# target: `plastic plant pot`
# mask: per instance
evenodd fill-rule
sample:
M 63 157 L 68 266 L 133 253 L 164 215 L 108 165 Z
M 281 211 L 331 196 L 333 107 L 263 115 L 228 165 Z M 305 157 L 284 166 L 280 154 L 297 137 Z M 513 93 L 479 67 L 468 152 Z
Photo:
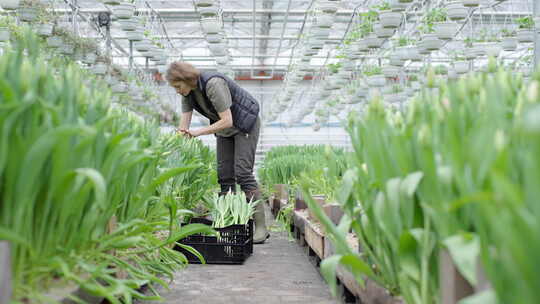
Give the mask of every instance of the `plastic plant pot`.
M 376 48 L 380 48 L 383 43 L 383 39 L 371 35 L 365 39 L 366 43 L 368 48 L 372 49 Z
M 97 58 L 97 55 L 95 53 L 89 52 L 91 53 L 88 53 L 83 57 L 82 62 L 86 64 L 94 64 Z
M 115 6 L 120 4 L 121 2 L 117 0 L 104 0 L 103 3 L 107 5 Z
M 383 28 L 396 28 L 400 26 L 402 19 L 402 14 L 398 12 L 388 11 L 381 11 L 379 14 L 379 21 Z
M 457 23 L 449 22 L 436 22 L 435 24 L 434 22 L 434 27 L 435 35 L 440 39 L 446 40 L 450 40 L 453 39 L 458 30 L 458 25 Z
M 331 28 L 334 22 L 334 16 L 333 14 L 323 13 L 316 16 L 316 18 L 315 23 L 317 27 L 322 28 Z
M 498 57 L 502 49 L 499 43 L 497 42 L 489 42 L 483 44 L 483 49 L 484 49 L 487 56 L 489 56 Z
M 21 21 L 28 22 L 32 22 L 36 20 L 37 18 L 37 9 L 33 7 L 19 7 L 18 10 L 19 18 Z
M 139 52 L 148 52 L 151 48 L 152 47 L 150 43 L 145 41 L 141 41 L 135 44 L 135 49 Z
M 473 45 L 473 49 L 475 50 L 477 57 L 484 56 L 486 55 L 486 51 L 484 47 L 484 45 L 487 43 L 474 43 Z
M 419 45 L 421 45 L 426 49 L 429 51 L 439 50 L 441 48 L 442 44 L 442 40 L 441 40 L 434 34 L 425 34 L 422 38 L 422 39 L 419 43 Z
M 0 0 L 0 7 L 5 10 L 15 10 L 19 7 L 20 1 L 21 0 Z
M 113 8 L 113 14 L 119 19 L 129 19 L 133 17 L 135 9 L 135 5 L 130 3 L 123 3 L 118 5 Z
M 107 65 L 103 63 L 97 63 L 93 66 L 92 71 L 93 73 L 97 75 L 104 75 L 107 71 Z
M 446 6 L 447 14 L 448 18 L 451 20 L 462 20 L 468 17 L 468 9 L 464 6 L 462 1 L 455 1 L 450 3 Z
M 57 36 L 50 36 L 52 37 L 48 37 L 46 41 L 48 46 L 48 47 L 53 48 L 57 48 L 61 46 L 62 44 L 63 43 L 61 38 Z
M 540 17 L 535 17 L 533 18 L 534 22 L 536 31 L 540 33 Z
M 59 52 L 64 55 L 73 55 L 74 51 L 74 47 L 72 45 L 64 43 L 60 48 L 59 46 Z
M 131 19 L 125 19 L 117 21 L 119 22 L 119 24 L 120 28 L 125 31 L 134 31 L 137 29 L 138 23 L 136 20 L 133 20 L 133 16 Z
M 392 66 L 386 66 L 382 68 L 383 75 L 386 77 L 390 78 L 394 78 L 399 76 L 400 69 L 398 67 Z
M 206 35 L 206 41 L 209 43 L 218 43 L 222 42 L 223 38 L 223 35 L 220 33 L 214 33 Z
M 115 93 L 126 93 L 127 91 L 127 86 L 123 83 L 117 83 L 111 87 L 112 92 Z
M 128 40 L 133 41 L 137 41 L 135 42 L 141 41 L 144 39 L 144 35 L 142 31 L 140 30 L 134 30 L 136 31 L 131 31 L 126 33 L 126 36 Z
M 366 79 L 367 84 L 371 87 L 382 87 L 386 85 L 386 80 L 384 75 L 370 75 L 372 76 L 368 76 Z
M 212 44 L 208 44 L 208 47 L 212 54 L 217 55 L 224 55 L 224 54 L 226 51 L 226 45 L 223 43 L 216 43 Z
M 399 3 L 411 3 L 415 0 L 398 0 Z
M 356 64 L 352 61 L 348 61 L 344 62 L 342 66 L 344 70 L 348 71 L 352 71 L 355 70 L 356 66 Z
M 202 27 L 206 34 L 219 33 L 221 29 L 221 27 L 218 19 L 216 18 L 202 18 L 201 21 Z
M 463 5 L 466 7 L 478 7 L 480 4 L 480 0 L 463 0 Z
M 473 47 L 469 47 L 464 50 L 464 54 L 465 58 L 469 60 L 473 60 L 477 58 L 478 56 L 477 50 Z
M 195 0 L 195 5 L 199 7 L 206 7 L 213 6 L 214 4 L 214 0 Z
M 404 12 L 409 7 L 409 3 L 405 2 L 400 2 L 396 0 L 392 0 L 390 4 L 392 11 L 397 12 Z
M 469 62 L 467 61 L 459 60 L 461 61 L 456 61 L 453 63 L 454 69 L 458 74 L 464 74 L 468 72 L 469 70 Z
M 320 50 L 324 48 L 324 41 L 312 40 L 314 41 L 310 41 L 308 45 L 310 49 L 315 50 Z
M 338 9 L 337 2 L 335 1 L 321 1 L 318 6 L 320 10 L 326 13 L 336 13 Z
M 330 33 L 330 28 L 325 28 L 313 27 L 311 30 L 311 35 L 314 37 L 321 39 L 325 39 L 329 37 Z
M 39 25 L 37 31 L 38 35 L 44 37 L 48 37 L 52 35 L 53 29 L 53 24 L 45 23 Z
M 504 51 L 514 51 L 516 50 L 518 45 L 518 41 L 516 37 L 504 37 L 500 43 L 501 46 Z
M 199 7 L 198 11 L 201 16 L 206 17 L 215 17 L 218 13 L 218 8 L 219 7 L 211 5 L 213 6 L 201 7 Z
M 523 43 L 530 43 L 534 41 L 534 31 L 530 29 L 518 29 L 516 35 L 518 42 Z
M 222 65 L 226 65 L 229 61 L 229 57 L 227 56 L 217 56 L 215 59 L 216 63 Z
M 6 28 L 0 28 L 0 42 L 10 41 L 10 31 Z
M 395 32 L 395 29 L 391 28 L 385 28 L 379 23 L 374 23 L 373 27 L 375 35 L 380 38 L 388 38 L 393 36 Z

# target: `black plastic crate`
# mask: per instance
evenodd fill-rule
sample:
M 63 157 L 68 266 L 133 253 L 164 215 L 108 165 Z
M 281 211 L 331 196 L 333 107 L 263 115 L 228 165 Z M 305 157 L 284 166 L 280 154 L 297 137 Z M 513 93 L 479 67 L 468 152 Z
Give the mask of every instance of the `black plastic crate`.
M 179 241 L 179 243 L 193 247 L 196 250 L 204 257 L 207 264 L 242 264 L 253 252 L 253 221 L 250 219 L 247 225 L 233 225 L 222 228 L 214 228 L 219 232 L 220 236 L 209 236 L 198 234 L 190 236 Z M 177 250 L 184 254 L 190 263 L 199 264 L 201 263 L 197 257 L 179 246 L 175 246 L 175 250 Z M 193 218 L 189 223 L 200 223 L 212 226 L 212 221 L 202 218 Z

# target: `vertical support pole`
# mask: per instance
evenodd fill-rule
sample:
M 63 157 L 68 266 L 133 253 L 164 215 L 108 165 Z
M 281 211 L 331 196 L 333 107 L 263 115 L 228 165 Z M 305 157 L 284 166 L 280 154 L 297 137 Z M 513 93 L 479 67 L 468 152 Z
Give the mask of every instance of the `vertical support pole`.
M 534 55 L 534 59 L 535 67 L 536 69 L 539 65 L 540 61 L 540 31 L 536 29 L 539 29 L 539 25 L 535 25 L 535 38 Z M 533 1 L 533 17 L 535 21 L 536 21 L 540 20 L 540 9 L 540 2 L 538 1 Z
M 110 31 L 110 25 L 107 25 L 106 28 L 106 32 L 107 40 L 106 44 L 107 54 L 108 57 L 111 57 L 112 49 L 112 39 Z
M 149 69 L 149 57 L 145 57 L 145 69 L 147 73 Z
M 131 71 L 133 68 L 133 40 L 129 40 L 129 70 Z
M 0 277 L 0 304 L 7 304 L 11 302 L 12 286 L 11 261 L 11 250 L 9 242 L 5 241 L 0 241 L 0 270 L 1 268 Z
M 78 11 L 78 2 L 77 0 L 73 0 L 72 13 L 72 22 L 73 32 L 77 34 L 78 32 L 78 25 L 77 21 Z

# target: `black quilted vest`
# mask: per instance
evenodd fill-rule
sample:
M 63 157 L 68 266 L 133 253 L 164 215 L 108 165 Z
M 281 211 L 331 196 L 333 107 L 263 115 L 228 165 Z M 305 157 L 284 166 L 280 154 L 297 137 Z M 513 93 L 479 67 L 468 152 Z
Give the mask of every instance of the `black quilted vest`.
M 201 72 L 198 82 L 199 89 L 201 89 L 203 96 L 208 108 L 218 117 L 218 114 L 208 97 L 206 93 L 206 87 L 207 83 L 211 78 L 218 77 L 224 79 L 228 85 L 232 99 L 232 105 L 230 109 L 232 114 L 233 122 L 234 127 L 244 133 L 249 133 L 254 127 L 258 117 L 259 111 L 259 105 L 256 99 L 247 91 L 243 89 L 232 80 L 223 74 L 215 72 Z M 211 123 L 216 123 L 212 119 L 207 116 L 197 102 L 192 92 L 187 97 L 195 110 L 196 110 L 205 117 L 209 118 Z

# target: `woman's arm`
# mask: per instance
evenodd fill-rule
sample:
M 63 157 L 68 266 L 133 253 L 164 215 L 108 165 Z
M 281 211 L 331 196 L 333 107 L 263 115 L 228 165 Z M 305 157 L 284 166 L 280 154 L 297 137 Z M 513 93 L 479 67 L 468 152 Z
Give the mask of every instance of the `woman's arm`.
M 224 111 L 219 113 L 218 114 L 220 118 L 221 119 L 207 127 L 201 128 L 202 129 L 188 131 L 190 135 L 194 136 L 195 137 L 203 135 L 213 134 L 217 132 L 225 129 L 230 128 L 233 126 L 233 122 L 232 115 L 230 109 L 228 109 Z
M 193 112 L 191 111 L 187 112 L 183 112 L 181 116 L 181 120 L 179 128 L 181 130 L 188 130 L 190 126 L 191 121 Z

